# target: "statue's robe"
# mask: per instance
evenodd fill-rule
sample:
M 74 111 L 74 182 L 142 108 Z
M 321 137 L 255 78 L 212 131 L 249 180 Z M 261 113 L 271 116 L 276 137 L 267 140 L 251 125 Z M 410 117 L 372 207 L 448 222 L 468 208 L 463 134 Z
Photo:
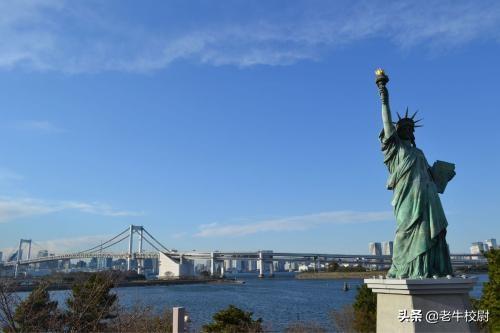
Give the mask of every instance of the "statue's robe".
M 448 245 L 445 240 L 447 221 L 436 187 L 429 170 L 429 165 L 422 151 L 414 146 L 408 141 L 400 139 L 395 131 L 389 138 L 384 138 L 383 131 L 380 137 L 384 156 L 384 162 L 387 166 L 390 174 L 387 184 L 387 188 L 393 191 L 393 204 L 397 227 L 393 248 L 392 265 L 388 273 L 388 277 L 395 278 L 413 278 L 439 276 L 444 276 L 452 274 L 452 269 Z

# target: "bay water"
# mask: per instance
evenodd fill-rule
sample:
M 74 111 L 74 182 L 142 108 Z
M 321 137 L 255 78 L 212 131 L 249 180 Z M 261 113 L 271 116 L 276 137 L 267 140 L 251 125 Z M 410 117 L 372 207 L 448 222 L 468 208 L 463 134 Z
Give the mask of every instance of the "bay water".
M 115 288 L 121 306 L 129 308 L 137 304 L 152 306 L 159 312 L 175 306 L 184 306 L 191 319 L 190 329 L 198 331 L 203 324 L 210 322 L 214 313 L 232 304 L 244 310 L 253 312 L 253 318 L 262 318 L 266 331 L 282 331 L 292 323 L 297 322 L 312 322 L 323 327 L 329 331 L 334 331 L 331 312 L 353 303 L 357 292 L 356 288 L 362 284 L 362 279 L 301 280 L 295 278 L 293 273 L 277 273 L 274 278 L 259 279 L 255 274 L 239 274 L 231 276 L 246 282 L 242 284 L 235 284 L 229 283 L 158 286 Z M 479 298 L 482 290 L 482 283 L 487 281 L 487 274 L 478 275 L 479 282 L 471 293 L 472 297 Z M 62 305 L 69 294 L 69 291 L 53 291 L 50 296 Z M 349 284 L 349 291 L 343 291 L 344 283 Z

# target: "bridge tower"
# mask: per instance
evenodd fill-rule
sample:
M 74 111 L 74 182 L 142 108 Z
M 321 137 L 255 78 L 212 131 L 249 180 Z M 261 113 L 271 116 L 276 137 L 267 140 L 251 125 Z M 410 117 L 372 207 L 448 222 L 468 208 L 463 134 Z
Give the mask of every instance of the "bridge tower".
M 259 278 L 264 278 L 264 263 L 262 250 L 258 252 L 259 257 L 258 261 L 259 269 Z
M 127 259 L 127 270 L 131 270 L 131 260 L 132 260 L 134 256 L 133 247 L 133 241 L 134 233 L 137 233 L 139 236 L 138 253 L 142 254 L 143 250 L 143 234 L 144 230 L 143 226 L 140 226 L 130 225 L 129 230 L 129 243 Z M 138 273 L 142 273 L 143 265 L 143 261 L 141 258 L 138 264 Z
M 15 278 L 17 278 L 18 274 L 19 265 L 22 260 L 23 248 L 23 244 L 27 244 L 28 246 L 28 251 L 27 260 L 31 260 L 31 250 L 32 240 L 30 239 L 20 239 L 16 257 L 15 273 L 14 274 Z

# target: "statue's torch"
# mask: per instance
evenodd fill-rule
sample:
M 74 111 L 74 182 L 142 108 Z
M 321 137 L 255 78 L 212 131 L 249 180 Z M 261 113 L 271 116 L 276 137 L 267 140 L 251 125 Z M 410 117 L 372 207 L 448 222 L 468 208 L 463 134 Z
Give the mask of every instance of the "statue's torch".
M 381 89 L 389 82 L 389 78 L 385 73 L 383 69 L 379 68 L 375 71 L 376 76 L 376 80 L 375 81 L 380 90 Z

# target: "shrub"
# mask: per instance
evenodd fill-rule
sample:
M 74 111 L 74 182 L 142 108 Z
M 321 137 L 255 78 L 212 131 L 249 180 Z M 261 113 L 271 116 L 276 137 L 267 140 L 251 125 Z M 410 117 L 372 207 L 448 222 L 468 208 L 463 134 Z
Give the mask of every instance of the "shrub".
M 105 329 L 109 320 L 116 317 L 116 303 L 117 295 L 109 293 L 113 285 L 113 281 L 110 276 L 104 273 L 97 273 L 92 275 L 82 284 L 73 285 L 72 294 L 66 303 L 68 308 L 66 316 L 66 322 L 70 331 L 75 332 L 101 331 Z
M 489 281 L 485 283 L 484 282 L 482 296 L 480 300 L 473 301 L 474 307 L 478 310 L 489 310 L 489 319 L 487 323 L 478 323 L 485 325 L 483 328 L 487 328 L 490 332 L 500 332 L 500 249 L 492 249 L 489 251 L 484 253 L 484 255 L 488 261 L 488 275 Z
M 205 325 L 202 327 L 202 331 L 206 333 L 238 333 L 245 332 L 252 333 L 263 332 L 262 325 L 262 319 L 260 318 L 256 320 L 252 319 L 253 312 L 246 312 L 232 305 L 230 305 L 227 309 L 221 310 L 213 315 L 213 322 Z
M 45 332 L 57 329 L 59 324 L 59 315 L 57 309 L 57 301 L 51 301 L 47 290 L 48 284 L 42 283 L 37 288 L 32 291 L 26 299 L 19 304 L 14 313 L 14 319 L 20 332 L 34 332 L 41 331 Z
M 366 284 L 364 284 L 356 290 L 358 290 L 355 301 L 353 305 L 354 313 L 354 318 L 353 327 L 355 331 L 362 333 L 375 332 L 376 330 L 376 295 L 368 288 Z

